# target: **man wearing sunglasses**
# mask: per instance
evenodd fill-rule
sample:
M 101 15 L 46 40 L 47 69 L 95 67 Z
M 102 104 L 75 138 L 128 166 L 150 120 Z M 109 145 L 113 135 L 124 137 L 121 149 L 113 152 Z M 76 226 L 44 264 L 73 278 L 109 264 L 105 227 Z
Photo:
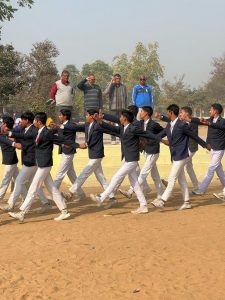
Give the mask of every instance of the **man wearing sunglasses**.
M 154 108 L 153 91 L 153 87 L 147 84 L 146 81 L 146 77 L 143 75 L 141 75 L 139 79 L 141 81 L 135 86 L 134 86 L 132 94 L 132 99 L 133 105 L 137 106 L 139 108 L 139 112 L 142 107 L 147 106 Z M 137 119 L 140 120 L 139 114 L 138 112 Z

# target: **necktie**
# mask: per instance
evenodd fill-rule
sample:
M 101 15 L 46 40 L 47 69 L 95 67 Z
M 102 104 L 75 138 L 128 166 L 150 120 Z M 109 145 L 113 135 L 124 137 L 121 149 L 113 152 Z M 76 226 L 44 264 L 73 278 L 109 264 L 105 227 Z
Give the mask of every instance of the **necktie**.
M 39 132 L 35 140 L 35 144 L 38 145 L 39 141 L 40 134 Z

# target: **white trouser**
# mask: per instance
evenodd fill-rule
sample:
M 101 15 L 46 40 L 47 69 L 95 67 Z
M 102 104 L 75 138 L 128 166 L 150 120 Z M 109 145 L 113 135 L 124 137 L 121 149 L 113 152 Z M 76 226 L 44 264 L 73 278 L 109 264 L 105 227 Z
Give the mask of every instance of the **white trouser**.
M 3 178 L 0 187 L 0 199 L 3 199 L 7 190 L 8 187 L 11 180 L 14 179 L 15 182 L 17 176 L 19 172 L 17 165 L 18 164 L 14 164 L 12 165 L 5 165 L 4 169 Z M 26 196 L 26 189 L 23 188 L 22 193 L 23 198 L 27 197 Z
M 123 179 L 127 174 L 129 179 L 129 180 L 136 194 L 140 204 L 140 206 L 147 206 L 147 203 L 138 181 L 138 177 L 136 169 L 138 164 L 138 162 L 134 161 L 136 162 L 124 162 L 124 163 L 112 178 L 110 183 L 106 190 L 102 193 L 100 197 L 102 202 L 114 191 L 117 186 Z
M 12 207 L 14 207 L 17 200 L 20 195 L 22 194 L 23 190 L 26 190 L 25 184 L 27 181 L 31 182 L 37 170 L 37 166 L 34 166 L 28 167 L 24 165 L 23 164 L 16 179 L 14 189 L 8 201 L 8 204 Z M 40 199 L 43 204 L 48 204 L 48 201 L 42 189 L 40 188 L 37 192 L 38 195 Z M 25 200 L 27 193 L 27 191 L 24 198 Z
M 151 189 L 150 188 L 146 180 L 145 179 L 142 186 L 143 188 L 143 192 L 147 191 L 145 192 L 147 192 Z M 121 180 L 115 188 L 114 192 L 115 194 L 117 190 L 122 183 L 124 179 L 125 178 L 121 178 Z M 137 175 L 139 176 L 141 171 L 139 164 L 139 162 L 136 168 Z M 131 186 L 128 191 L 128 192 L 132 193 L 133 192 L 133 188 Z
M 148 184 L 146 179 L 145 179 L 142 184 L 143 190 L 144 191 L 149 191 L 150 189 L 149 185 Z M 141 171 L 141 169 L 139 163 L 138 164 L 138 165 L 136 169 L 138 177 L 140 175 Z
M 73 163 L 74 154 L 67 155 L 63 153 L 62 153 L 60 162 L 59 167 L 57 171 L 56 177 L 54 181 L 55 186 L 59 189 L 62 182 L 65 176 L 67 175 L 71 183 L 74 184 L 77 178 Z M 79 195 L 83 195 L 84 193 L 84 192 L 80 187 L 77 192 L 78 192 Z
M 145 157 L 145 163 L 141 170 L 140 175 L 139 173 L 138 181 L 141 186 L 146 182 L 146 179 L 150 172 L 151 172 L 151 176 L 154 182 L 156 188 L 157 194 L 158 198 L 159 197 L 163 194 L 164 190 L 162 184 L 157 167 L 156 162 L 159 157 L 159 153 L 155 154 L 147 154 L 146 152 L 144 153 Z M 133 188 L 131 187 L 129 190 L 129 192 L 133 192 Z
M 211 160 L 207 173 L 204 178 L 201 184 L 200 185 L 200 191 L 205 192 L 208 186 L 212 180 L 214 176 L 215 171 L 217 175 L 218 176 L 223 187 L 224 189 L 225 185 L 225 177 L 223 169 L 221 162 L 222 158 L 224 154 L 224 150 L 219 150 L 217 151 L 212 149 L 210 152 L 211 158 Z
M 46 167 L 44 168 L 38 168 L 31 184 L 27 194 L 26 198 L 20 208 L 20 210 L 25 212 L 26 213 L 30 208 L 34 200 L 38 190 L 39 190 L 43 183 L 44 183 L 47 189 L 52 196 L 53 200 L 56 204 L 60 211 L 61 210 L 66 209 L 66 205 L 64 199 L 61 194 L 59 190 L 56 188 L 54 184 L 50 173 L 51 169 L 51 167 Z
M 190 178 L 193 185 L 194 190 L 198 190 L 199 188 L 199 183 L 197 177 L 193 168 L 193 163 L 192 159 L 196 152 L 190 152 L 189 150 L 189 157 L 187 158 L 187 162 L 185 167 L 188 174 Z
M 100 159 L 90 159 L 86 167 L 85 167 L 77 178 L 75 182 L 71 187 L 70 189 L 69 189 L 71 193 L 76 193 L 90 175 L 94 172 L 96 178 L 105 190 L 108 186 L 108 182 L 107 182 L 105 177 L 103 173 L 102 166 L 101 164 L 102 158 L 98 158 Z M 113 194 L 110 194 L 110 197 L 113 197 Z
M 184 168 L 185 164 L 187 163 L 187 159 L 185 159 L 178 161 L 174 161 L 172 162 L 172 166 L 169 175 L 168 180 L 168 184 L 162 196 L 161 197 L 162 200 L 167 201 L 171 195 L 176 183 L 177 179 L 181 187 L 184 202 L 189 202 L 189 194 L 187 182 L 185 177 Z

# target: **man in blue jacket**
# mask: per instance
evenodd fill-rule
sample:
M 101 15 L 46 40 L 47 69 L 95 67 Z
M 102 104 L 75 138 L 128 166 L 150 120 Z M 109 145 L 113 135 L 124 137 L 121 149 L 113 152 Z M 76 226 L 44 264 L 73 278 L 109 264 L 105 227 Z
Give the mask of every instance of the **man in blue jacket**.
M 140 83 L 135 86 L 134 86 L 132 94 L 132 103 L 140 109 L 141 108 L 145 106 L 149 106 L 153 108 L 154 108 L 153 89 L 153 87 L 147 84 L 146 81 L 146 77 L 143 75 L 141 75 L 139 79 L 140 79 Z M 140 120 L 139 114 L 138 112 L 137 119 Z

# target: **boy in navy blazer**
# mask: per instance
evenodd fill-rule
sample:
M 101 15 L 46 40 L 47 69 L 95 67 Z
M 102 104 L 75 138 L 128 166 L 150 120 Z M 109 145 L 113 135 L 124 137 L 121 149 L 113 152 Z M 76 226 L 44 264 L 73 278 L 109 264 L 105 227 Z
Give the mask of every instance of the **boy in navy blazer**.
M 93 109 L 89 109 L 86 113 L 86 122 L 83 126 L 85 133 L 85 137 L 86 145 L 88 149 L 89 161 L 87 165 L 81 172 L 67 194 L 67 198 L 70 199 L 76 194 L 78 190 L 92 173 L 94 173 L 96 178 L 105 190 L 109 186 L 104 175 L 101 163 L 104 156 L 103 133 L 110 133 L 109 130 L 102 128 L 95 119 L 99 114 L 98 110 Z M 109 194 L 109 198 L 113 203 L 116 201 L 113 194 Z M 68 131 L 70 125 L 71 130 L 75 130 L 74 125 L 70 124 L 68 127 Z
M 48 130 L 46 126 L 47 116 L 45 112 L 40 112 L 35 115 L 34 124 L 38 129 L 38 131 L 35 140 L 35 151 L 36 163 L 38 168 L 31 184 L 26 198 L 20 208 L 20 212 L 17 213 L 9 212 L 9 215 L 14 218 L 20 220 L 18 221 L 23 222 L 25 215 L 29 210 L 35 198 L 37 192 L 44 182 L 46 187 L 52 196 L 54 201 L 61 212 L 59 216 L 54 219 L 57 221 L 68 219 L 71 215 L 68 213 L 66 204 L 59 190 L 55 187 L 50 173 L 53 163 L 52 153 L 53 151 L 53 144 L 56 138 L 52 131 Z M 28 139 L 30 137 L 24 137 Z
M 18 160 L 15 148 L 13 146 L 13 141 L 9 140 L 6 136 L 4 136 L 6 132 L 13 129 L 14 121 L 12 117 L 8 116 L 3 116 L 3 121 L 1 129 L 1 134 L 2 132 L 3 136 L 1 136 L 0 144 L 2 153 L 2 164 L 5 165 L 3 177 L 2 181 L 0 185 L 0 199 L 1 201 L 4 197 L 9 185 L 11 180 L 14 179 L 14 182 L 19 173 L 18 167 L 17 166 Z M 25 200 L 26 194 L 26 189 L 22 189 L 22 195 Z
M 11 194 L 7 204 L 2 205 L 0 208 L 5 211 L 9 211 L 13 210 L 16 202 L 19 196 L 24 194 L 25 189 L 25 195 L 24 199 L 25 199 L 27 192 L 24 184 L 28 181 L 31 182 L 35 174 L 37 169 L 35 155 L 35 147 L 34 136 L 35 138 L 39 130 L 33 125 L 34 115 L 31 111 L 27 111 L 21 114 L 21 129 L 18 131 L 11 131 L 7 134 L 11 137 L 16 139 L 16 143 L 11 144 L 16 148 L 19 142 L 22 146 L 21 155 L 22 163 L 22 167 L 16 179 L 13 192 Z M 44 194 L 41 188 L 36 192 L 44 205 L 40 212 L 47 212 L 51 207 L 50 203 Z M 29 139 L 23 138 L 30 136 L 32 137 Z
M 116 190 L 117 186 L 121 183 L 125 176 L 128 175 L 131 184 L 136 194 L 139 201 L 140 207 L 131 212 L 134 214 L 140 214 L 148 212 L 147 203 L 138 181 L 138 176 L 136 170 L 140 156 L 139 149 L 139 137 L 151 138 L 155 141 L 160 142 L 161 138 L 150 132 L 144 131 L 138 126 L 132 124 L 134 116 L 131 112 L 127 110 L 123 110 L 121 113 L 120 120 L 121 126 L 115 126 L 102 122 L 101 126 L 109 130 L 113 133 L 120 137 L 121 141 L 121 145 L 122 159 L 124 158 L 125 161 L 121 167 L 113 177 L 108 187 L 104 192 L 99 195 L 90 195 L 91 199 L 97 203 L 98 205 L 102 205 L 103 201 L 107 198 L 109 194 Z
M 182 121 L 178 118 L 179 112 L 179 107 L 175 104 L 170 104 L 167 109 L 167 116 L 170 120 L 166 127 L 159 135 L 163 137 L 167 136 L 169 142 L 169 146 L 171 155 L 172 165 L 169 176 L 168 180 L 168 184 L 163 194 L 160 198 L 157 198 L 151 203 L 156 207 L 162 208 L 171 195 L 177 179 L 181 187 L 184 203 L 179 209 L 181 210 L 186 209 L 190 209 L 191 205 L 187 183 L 184 172 L 184 167 L 187 162 L 189 155 L 188 148 L 189 136 L 193 139 L 204 148 L 210 149 L 210 146 L 196 135 L 191 129 L 188 124 Z

